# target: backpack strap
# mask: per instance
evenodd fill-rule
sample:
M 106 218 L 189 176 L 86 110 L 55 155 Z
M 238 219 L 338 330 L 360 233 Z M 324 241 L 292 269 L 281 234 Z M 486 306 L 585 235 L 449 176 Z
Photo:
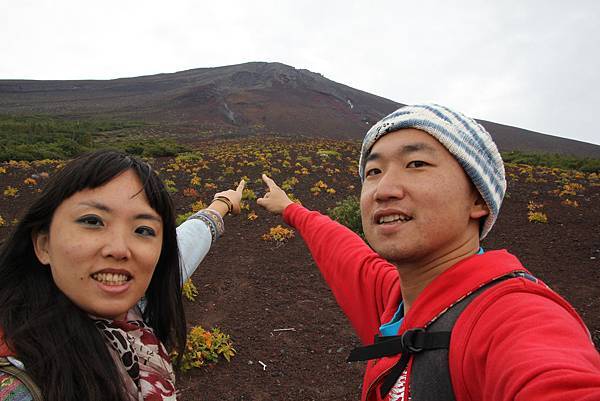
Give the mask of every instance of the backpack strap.
M 407 366 L 411 356 L 419 354 L 425 351 L 430 351 L 440 349 L 448 349 L 450 341 L 450 332 L 442 332 L 430 333 L 422 328 L 416 328 L 405 331 L 402 335 L 394 336 L 376 336 L 374 344 L 353 349 L 347 359 L 347 362 L 366 360 L 401 354 L 401 358 L 392 368 L 388 373 L 385 378 L 380 389 L 381 397 L 385 398 Z
M 414 401 L 455 401 L 454 393 L 452 387 L 449 366 L 449 347 L 438 349 L 427 352 L 415 354 L 411 372 L 411 393 Z M 491 281 L 472 292 L 451 306 L 429 325 L 426 332 L 436 336 L 441 332 L 450 334 L 459 316 L 474 299 L 486 290 L 505 280 L 518 277 L 527 279 L 534 282 L 539 282 L 535 277 L 524 271 L 514 271 Z
M 490 287 L 504 280 L 516 277 L 521 277 L 537 282 L 536 278 L 523 271 L 516 271 L 494 279 L 480 287 L 456 302 L 438 316 L 425 328 L 416 328 L 410 329 L 398 336 L 375 336 L 375 344 L 354 348 L 348 357 L 347 362 L 373 359 L 400 354 L 401 358 L 387 374 L 380 388 L 381 397 L 385 398 L 407 366 L 412 355 L 414 357 L 411 373 L 411 381 L 410 388 L 413 401 L 455 401 L 450 377 L 448 353 L 450 342 L 451 332 L 458 317 L 471 302 L 480 294 Z
M 0 357 L 0 372 L 2 372 L 15 377 L 21 381 L 25 386 L 30 393 L 32 397 L 33 401 L 43 401 L 42 393 L 40 389 L 30 376 L 28 375 L 26 371 L 20 369 L 15 366 L 5 357 Z

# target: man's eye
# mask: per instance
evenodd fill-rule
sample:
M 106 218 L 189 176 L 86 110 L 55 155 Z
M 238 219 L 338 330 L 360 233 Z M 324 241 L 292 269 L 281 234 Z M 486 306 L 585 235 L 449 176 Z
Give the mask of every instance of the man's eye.
M 156 236 L 156 234 L 155 230 L 151 228 L 146 226 L 141 226 L 143 227 L 138 227 L 135 232 L 138 234 L 145 236 Z
M 428 165 L 429 164 L 423 161 L 415 160 L 417 161 L 411 161 L 407 166 L 407 167 L 414 168 L 424 167 Z
M 372 176 L 381 173 L 381 170 L 377 168 L 371 168 L 373 169 L 368 169 L 365 174 L 365 176 Z
M 90 215 L 92 216 L 84 216 L 78 219 L 77 222 L 85 225 L 94 226 L 103 226 L 103 223 L 101 219 L 97 216 Z

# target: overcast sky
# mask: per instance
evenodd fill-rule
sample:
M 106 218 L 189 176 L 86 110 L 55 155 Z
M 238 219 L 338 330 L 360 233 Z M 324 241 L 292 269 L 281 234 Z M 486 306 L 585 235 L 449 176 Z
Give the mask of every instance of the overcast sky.
M 107 0 L 95 2 L 68 0 L 0 0 L 0 79 L 109 79 L 236 64 L 251 61 L 275 61 L 317 72 L 337 82 L 403 103 L 435 102 L 452 107 L 474 117 L 592 143 L 600 144 L 600 84 L 600 1 L 594 0 L 417 1 L 237 0 L 224 1 L 180 0 Z

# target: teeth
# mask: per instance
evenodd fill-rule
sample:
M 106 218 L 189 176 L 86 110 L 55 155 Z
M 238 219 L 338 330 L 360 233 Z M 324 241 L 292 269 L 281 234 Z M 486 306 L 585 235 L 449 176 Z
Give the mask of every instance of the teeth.
M 127 282 L 130 278 L 126 275 L 117 273 L 96 273 L 92 275 L 92 278 L 99 282 L 103 284 L 110 285 L 121 285 Z
M 394 215 L 389 215 L 380 217 L 378 222 L 380 223 L 378 224 L 388 223 L 396 221 L 401 221 L 405 222 L 410 220 L 413 218 L 406 216 L 399 215 L 397 214 L 392 214 Z

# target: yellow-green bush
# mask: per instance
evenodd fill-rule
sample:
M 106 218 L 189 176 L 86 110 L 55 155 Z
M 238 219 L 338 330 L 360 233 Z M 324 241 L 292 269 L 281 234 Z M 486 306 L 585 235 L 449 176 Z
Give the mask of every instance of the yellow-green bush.
M 289 239 L 294 238 L 294 230 L 286 228 L 280 225 L 275 226 L 277 227 L 271 227 L 268 233 L 264 234 L 261 238 L 266 241 L 270 241 L 271 240 L 277 242 L 285 242 Z
M 182 287 L 182 292 L 185 297 L 189 300 L 191 301 L 195 301 L 196 296 L 200 293 L 199 292 L 197 288 L 194 284 L 191 279 L 187 279 L 184 283 Z
M 531 222 L 543 223 L 547 223 L 548 221 L 547 215 L 541 212 L 537 212 L 529 211 L 528 216 L 528 220 Z
M 223 333 L 217 327 L 208 332 L 200 326 L 194 326 L 190 331 L 187 338 L 186 348 L 182 355 L 175 351 L 171 355 L 175 363 L 181 358 L 181 370 L 185 372 L 193 368 L 198 368 L 208 364 L 218 362 L 220 355 L 229 362 L 236 353 L 229 335 Z

